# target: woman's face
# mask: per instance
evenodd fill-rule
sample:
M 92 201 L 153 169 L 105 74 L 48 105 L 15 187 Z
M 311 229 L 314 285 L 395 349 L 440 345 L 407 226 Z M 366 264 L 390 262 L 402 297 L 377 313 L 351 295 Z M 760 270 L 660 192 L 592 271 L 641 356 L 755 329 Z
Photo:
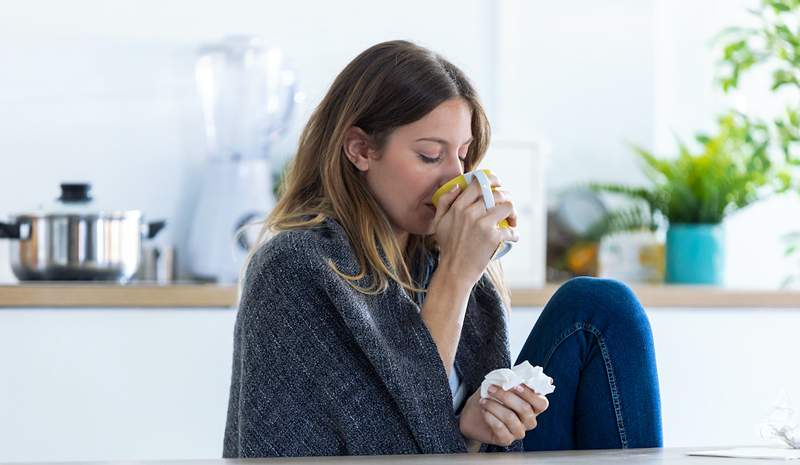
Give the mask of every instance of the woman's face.
M 368 186 L 388 216 L 401 243 L 405 244 L 408 233 L 420 235 L 432 234 L 435 211 L 431 201 L 434 192 L 443 184 L 464 172 L 464 160 L 472 139 L 470 106 L 462 99 L 456 98 L 445 101 L 420 120 L 397 128 L 389 135 L 382 151 L 374 157 L 370 156 L 364 172 Z

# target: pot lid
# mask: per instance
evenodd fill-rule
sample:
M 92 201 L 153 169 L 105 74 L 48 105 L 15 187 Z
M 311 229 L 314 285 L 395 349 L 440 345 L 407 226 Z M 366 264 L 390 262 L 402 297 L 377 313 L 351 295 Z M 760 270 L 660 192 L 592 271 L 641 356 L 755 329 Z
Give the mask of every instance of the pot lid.
M 67 215 L 94 216 L 115 217 L 137 215 L 141 215 L 140 210 L 122 210 L 114 208 L 106 208 L 98 203 L 91 195 L 91 184 L 84 182 L 66 182 L 60 184 L 60 196 L 49 202 L 39 205 L 37 209 L 29 213 L 24 213 L 16 216 L 24 216 L 37 217 Z

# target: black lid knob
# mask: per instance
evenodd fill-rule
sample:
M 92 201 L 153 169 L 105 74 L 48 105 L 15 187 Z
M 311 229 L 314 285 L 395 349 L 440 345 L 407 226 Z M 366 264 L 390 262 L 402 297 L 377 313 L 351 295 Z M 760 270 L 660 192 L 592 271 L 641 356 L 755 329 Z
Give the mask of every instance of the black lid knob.
M 91 187 L 89 183 L 60 183 L 61 191 L 61 196 L 57 199 L 60 201 L 70 203 L 87 202 L 92 200 L 89 194 Z

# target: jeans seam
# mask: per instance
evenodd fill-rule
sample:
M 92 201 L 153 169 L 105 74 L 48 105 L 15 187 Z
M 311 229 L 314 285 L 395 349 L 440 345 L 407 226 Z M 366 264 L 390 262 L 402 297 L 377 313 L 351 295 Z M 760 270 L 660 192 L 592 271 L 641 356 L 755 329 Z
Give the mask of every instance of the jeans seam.
M 586 331 L 594 335 L 600 348 L 602 358 L 605 366 L 614 409 L 621 446 L 624 450 L 628 448 L 628 443 L 622 413 L 622 408 L 616 383 L 616 379 L 608 350 L 603 338 L 601 331 L 589 323 L 584 322 L 582 323 L 576 323 L 573 328 L 569 328 L 562 332 L 557 341 L 548 352 L 545 358 L 544 363 L 545 369 L 549 364 L 549 362 L 556 349 L 569 337 L 579 331 Z

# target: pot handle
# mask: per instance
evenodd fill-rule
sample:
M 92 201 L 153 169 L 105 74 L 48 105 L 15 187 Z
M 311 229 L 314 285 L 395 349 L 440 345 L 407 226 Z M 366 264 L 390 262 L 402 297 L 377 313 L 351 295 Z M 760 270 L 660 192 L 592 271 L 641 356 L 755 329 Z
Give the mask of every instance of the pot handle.
M 159 220 L 157 221 L 150 222 L 147 224 L 146 237 L 148 239 L 153 239 L 166 225 L 166 220 Z
M 17 239 L 21 239 L 21 229 L 19 223 L 8 223 L 0 222 L 0 238 Z

